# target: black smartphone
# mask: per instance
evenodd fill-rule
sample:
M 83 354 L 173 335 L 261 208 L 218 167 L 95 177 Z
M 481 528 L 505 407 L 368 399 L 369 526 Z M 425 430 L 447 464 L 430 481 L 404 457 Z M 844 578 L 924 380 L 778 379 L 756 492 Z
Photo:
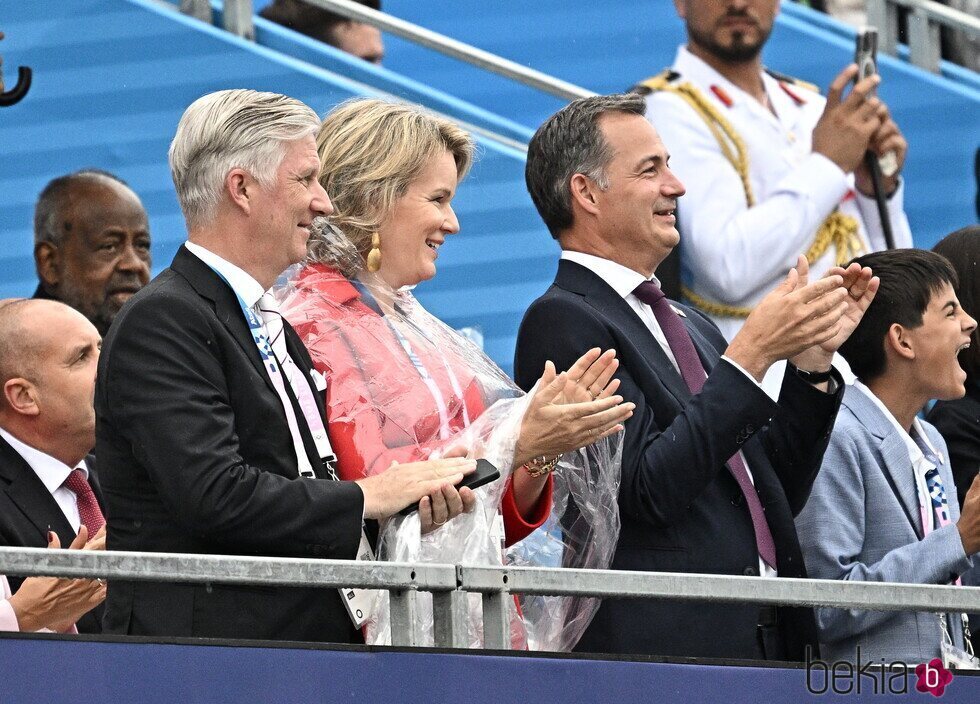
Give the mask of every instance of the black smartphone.
M 462 482 L 456 485 L 457 489 L 467 488 L 474 489 L 481 487 L 500 478 L 500 472 L 493 464 L 484 459 L 478 459 L 476 469 L 471 473 L 465 476 Z M 401 515 L 408 515 L 418 510 L 419 506 L 415 502 L 398 513 Z

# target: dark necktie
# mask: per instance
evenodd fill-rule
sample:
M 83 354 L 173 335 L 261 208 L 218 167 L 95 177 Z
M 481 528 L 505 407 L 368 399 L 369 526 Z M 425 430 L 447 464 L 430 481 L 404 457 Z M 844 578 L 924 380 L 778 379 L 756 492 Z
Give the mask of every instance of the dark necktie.
M 76 494 L 76 501 L 81 523 L 87 527 L 89 537 L 92 538 L 105 524 L 104 516 L 93 491 L 82 470 L 74 469 L 65 481 L 64 486 Z
M 679 315 L 674 311 L 660 288 L 651 281 L 644 281 L 632 292 L 639 300 L 650 306 L 675 358 L 682 377 L 691 393 L 696 394 L 702 390 L 706 377 L 706 373 L 689 333 Z M 773 538 L 760 500 L 740 454 L 736 453 L 727 461 L 727 467 L 739 486 L 748 506 L 752 521 L 759 554 L 770 567 L 776 568 L 776 553 Z

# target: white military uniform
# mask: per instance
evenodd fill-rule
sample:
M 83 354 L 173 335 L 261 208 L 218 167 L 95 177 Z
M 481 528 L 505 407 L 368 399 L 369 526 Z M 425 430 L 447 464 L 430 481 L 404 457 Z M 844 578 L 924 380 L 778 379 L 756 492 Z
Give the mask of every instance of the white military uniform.
M 685 285 L 702 298 L 731 306 L 751 308 L 783 279 L 798 258 L 810 248 L 820 224 L 836 209 L 857 219 L 864 252 L 886 248 L 875 201 L 856 192 L 853 179 L 825 156 L 811 152 L 812 131 L 824 109 L 825 99 L 811 90 L 762 75 L 772 112 L 681 46 L 672 69 L 681 75 L 674 83 L 692 82 L 729 122 L 746 145 L 750 180 L 757 204 L 749 209 L 739 174 L 722 153 L 717 140 L 703 120 L 680 96 L 662 90 L 647 96 L 648 118 L 654 124 L 671 156 L 671 168 L 684 184 L 688 193 L 678 201 L 678 226 L 681 233 L 682 277 Z M 903 189 L 901 185 L 887 203 L 896 247 L 910 247 L 913 241 L 903 206 Z M 741 328 L 744 318 L 711 316 L 728 340 Z M 812 276 L 819 276 L 835 264 L 836 250 L 832 245 L 811 267 Z

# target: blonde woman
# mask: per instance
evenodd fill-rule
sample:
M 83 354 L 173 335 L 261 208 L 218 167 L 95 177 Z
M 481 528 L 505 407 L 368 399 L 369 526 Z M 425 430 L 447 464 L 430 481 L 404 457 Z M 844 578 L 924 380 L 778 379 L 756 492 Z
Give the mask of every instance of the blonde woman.
M 549 364 L 536 388 L 527 398 L 479 349 L 426 312 L 407 289 L 435 276 L 440 249 L 460 228 L 451 204 L 458 184 L 472 164 L 473 140 L 454 124 L 413 107 L 376 100 L 352 100 L 326 116 L 317 138 L 321 183 L 333 202 L 332 226 L 323 227 L 309 239 L 309 264 L 294 278 L 282 307 L 327 381 L 328 432 L 341 479 L 354 479 L 384 471 L 394 464 L 451 452 L 489 460 L 501 470 L 501 479 L 476 491 L 445 486 L 441 495 L 423 498 L 416 513 L 385 526 L 379 551 L 389 559 L 501 562 L 501 546 L 512 546 L 547 521 L 555 505 L 553 470 L 561 463 L 572 474 L 595 477 L 599 466 L 612 467 L 619 442 L 596 443 L 619 433 L 633 408 L 616 395 L 615 352 L 592 350 L 561 375 Z M 588 530 L 567 531 L 561 555 L 567 555 L 570 540 L 575 552 L 596 559 L 591 523 Z M 602 494 L 605 528 L 616 529 L 615 494 Z M 513 644 L 522 648 L 527 642 L 520 619 L 514 618 Z M 547 637 L 546 647 L 566 647 L 567 637 Z M 563 483 L 561 509 L 568 507 L 569 488 Z M 593 495 L 577 497 L 576 504 L 592 501 Z

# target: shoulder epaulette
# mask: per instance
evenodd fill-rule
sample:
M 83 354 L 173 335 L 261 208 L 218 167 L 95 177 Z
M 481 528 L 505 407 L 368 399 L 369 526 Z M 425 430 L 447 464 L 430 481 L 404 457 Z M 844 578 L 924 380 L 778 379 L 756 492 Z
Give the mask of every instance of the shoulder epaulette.
M 768 68 L 764 68 L 765 72 L 773 78 L 781 83 L 785 83 L 820 94 L 820 88 L 816 85 L 812 83 L 784 74 L 778 72 Z
M 674 82 L 680 78 L 680 74 L 672 69 L 666 69 L 661 73 L 646 79 L 636 84 L 630 88 L 628 92 L 636 93 L 645 96 L 663 89 L 663 86 Z

